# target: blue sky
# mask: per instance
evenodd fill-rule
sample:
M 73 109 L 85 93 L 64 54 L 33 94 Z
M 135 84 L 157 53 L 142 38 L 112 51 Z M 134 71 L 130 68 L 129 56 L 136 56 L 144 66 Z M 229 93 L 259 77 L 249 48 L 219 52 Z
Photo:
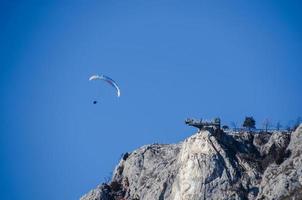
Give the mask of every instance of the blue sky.
M 219 115 L 225 125 L 234 120 L 240 125 L 245 116 L 253 115 L 259 128 L 264 118 L 269 118 L 274 122 L 280 120 L 284 126 L 302 114 L 302 65 L 302 23 L 301 4 L 297 1 L 167 1 L 123 0 L 99 1 L 67 1 L 38 1 L 0 1 L 0 45 L 0 90 L 1 94 L 0 105 L 1 112 L 0 135 L 0 189 L 2 199 L 37 199 L 56 200 L 76 199 L 108 177 L 122 154 L 145 144 L 156 143 L 176 143 L 193 134 L 195 130 L 184 125 L 184 119 L 189 117 L 210 119 Z M 119 99 L 114 96 L 114 90 L 104 83 L 88 82 L 89 76 L 96 73 L 108 75 L 117 81 L 123 93 Z M 95 105 L 91 103 L 96 99 L 100 102 Z

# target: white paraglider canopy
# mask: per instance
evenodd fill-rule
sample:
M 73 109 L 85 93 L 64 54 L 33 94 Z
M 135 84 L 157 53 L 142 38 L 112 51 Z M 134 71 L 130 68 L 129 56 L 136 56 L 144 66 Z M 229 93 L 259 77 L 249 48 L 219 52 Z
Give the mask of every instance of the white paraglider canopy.
M 112 79 L 111 78 L 104 75 L 92 75 L 89 79 L 89 81 L 97 80 L 101 80 L 105 81 L 110 84 L 110 85 L 116 89 L 117 95 L 119 98 L 121 94 L 120 89 L 116 82 Z

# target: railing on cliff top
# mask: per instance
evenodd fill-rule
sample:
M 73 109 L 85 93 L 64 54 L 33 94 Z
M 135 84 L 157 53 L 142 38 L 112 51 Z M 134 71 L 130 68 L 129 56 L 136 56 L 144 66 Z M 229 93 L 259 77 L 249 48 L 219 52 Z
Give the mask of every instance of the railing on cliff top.
M 274 128 L 262 129 L 256 128 L 252 129 L 244 128 L 230 128 L 228 129 L 222 129 L 226 132 L 243 132 L 247 131 L 255 133 L 262 133 L 269 132 L 267 133 L 274 132 L 284 132 L 288 133 L 293 131 L 294 130 L 286 129 L 280 129 Z

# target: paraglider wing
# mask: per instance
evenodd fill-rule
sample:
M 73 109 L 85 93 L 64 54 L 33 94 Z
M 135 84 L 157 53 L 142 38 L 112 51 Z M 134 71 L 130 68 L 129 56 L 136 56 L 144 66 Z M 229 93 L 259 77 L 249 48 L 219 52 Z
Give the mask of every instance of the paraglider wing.
M 103 80 L 110 84 L 111 86 L 115 88 L 117 92 L 117 96 L 120 97 L 121 91 L 120 93 L 120 89 L 117 84 L 114 80 L 104 75 L 98 76 L 100 75 L 94 75 L 89 78 L 90 81 L 95 80 Z
M 114 80 L 104 75 L 103 76 L 102 74 L 101 79 L 104 80 L 116 89 L 117 93 L 117 96 L 120 97 L 120 90 L 118 86 Z
M 94 75 L 90 77 L 89 80 L 89 81 L 93 80 L 100 79 L 100 76 L 98 75 Z

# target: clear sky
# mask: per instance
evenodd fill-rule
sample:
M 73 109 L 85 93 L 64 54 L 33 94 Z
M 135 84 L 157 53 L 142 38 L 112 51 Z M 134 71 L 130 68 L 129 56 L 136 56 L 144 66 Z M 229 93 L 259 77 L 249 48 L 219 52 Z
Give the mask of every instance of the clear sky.
M 193 134 L 195 130 L 184 125 L 184 119 L 189 117 L 210 119 L 219 115 L 225 125 L 234 120 L 240 125 L 245 115 L 253 115 L 259 128 L 263 119 L 269 118 L 274 122 L 280 120 L 284 126 L 302 114 L 301 104 L 302 100 L 302 6 L 299 1 L 257 0 L 250 1 L 212 0 L 206 1 L 150 0 L 46 1 L 16 1 L 2 0 L 0 4 L 0 149 L 0 193 L 3 200 L 17 199 L 32 200 L 71 200 L 76 199 L 103 181 L 111 172 L 118 161 L 122 153 L 133 150 L 145 144 L 156 143 L 176 143 Z M 116 99 L 114 89 L 102 82 L 89 82 L 88 77 L 93 74 L 105 74 L 116 80 L 122 91 L 121 97 Z M 100 102 L 95 105 L 91 102 L 96 99 Z

